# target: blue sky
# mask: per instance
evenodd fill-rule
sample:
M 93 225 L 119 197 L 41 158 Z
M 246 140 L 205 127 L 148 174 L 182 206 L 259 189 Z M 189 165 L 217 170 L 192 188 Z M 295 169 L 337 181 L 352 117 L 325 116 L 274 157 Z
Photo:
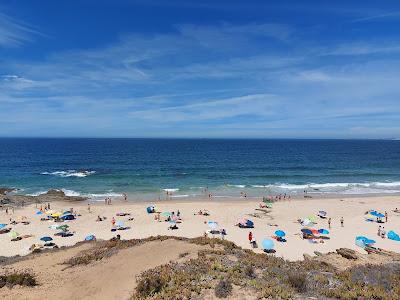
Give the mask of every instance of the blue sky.
M 400 1 L 213 1 L 143 0 L 19 1 L 3 0 L 0 4 L 0 136 L 91 137 L 174 137 L 305 138 L 400 138 Z

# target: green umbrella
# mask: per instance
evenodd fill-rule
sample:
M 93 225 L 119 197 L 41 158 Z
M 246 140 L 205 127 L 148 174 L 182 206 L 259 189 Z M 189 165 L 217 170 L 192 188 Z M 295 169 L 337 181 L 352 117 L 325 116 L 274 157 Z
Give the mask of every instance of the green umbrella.
M 316 223 L 316 217 L 314 216 L 308 216 L 307 218 L 314 223 Z
M 15 231 L 11 231 L 9 234 L 9 236 L 13 239 L 17 238 L 20 234 L 19 233 Z
M 61 225 L 55 228 L 58 230 L 67 231 L 69 227 L 67 224 L 63 224 L 65 225 Z
M 173 215 L 169 212 L 163 212 L 162 214 L 161 212 L 161 216 L 166 217 L 170 217 Z

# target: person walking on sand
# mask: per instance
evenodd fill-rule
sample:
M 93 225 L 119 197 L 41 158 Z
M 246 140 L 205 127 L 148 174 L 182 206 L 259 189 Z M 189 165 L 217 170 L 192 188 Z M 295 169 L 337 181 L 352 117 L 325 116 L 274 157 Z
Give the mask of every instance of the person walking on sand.
M 126 193 L 122 194 L 124 195 L 124 201 L 127 201 L 127 194 Z
M 91 210 L 90 203 L 88 203 L 87 209 L 90 214 L 91 212 Z
M 386 210 L 384 214 L 385 214 L 385 221 L 387 224 L 388 220 L 388 214 Z
M 379 224 L 377 235 L 380 237 L 381 235 L 381 227 Z
M 328 221 L 328 226 L 330 230 L 331 228 L 331 218 L 329 218 Z
M 248 235 L 248 239 L 250 243 L 251 243 L 253 239 L 253 235 L 251 231 L 250 231 Z
M 342 227 L 344 227 L 344 219 L 342 216 L 340 220 L 341 226 Z
M 112 225 L 112 227 L 114 227 L 116 222 L 114 216 L 111 221 Z

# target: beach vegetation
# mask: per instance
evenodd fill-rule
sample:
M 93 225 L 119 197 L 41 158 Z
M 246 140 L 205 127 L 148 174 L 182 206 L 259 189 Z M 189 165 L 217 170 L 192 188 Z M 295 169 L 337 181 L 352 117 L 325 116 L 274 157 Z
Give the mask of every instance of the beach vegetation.
M 34 276 L 28 272 L 14 272 L 16 273 L 11 273 L 3 275 L 0 275 L 0 288 L 7 287 L 11 288 L 17 285 L 21 286 L 25 286 L 30 287 L 38 285 Z

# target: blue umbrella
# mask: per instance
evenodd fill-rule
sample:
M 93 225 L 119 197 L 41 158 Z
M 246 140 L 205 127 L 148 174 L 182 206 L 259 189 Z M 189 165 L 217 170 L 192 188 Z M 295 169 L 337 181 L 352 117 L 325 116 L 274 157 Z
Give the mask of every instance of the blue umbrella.
M 372 240 L 364 236 L 357 236 L 356 239 L 356 241 L 360 241 L 362 242 L 366 245 L 368 245 L 376 243 L 376 241 L 374 240 Z
M 310 229 L 304 228 L 300 230 L 302 231 L 300 232 L 303 232 L 305 234 L 310 234 L 311 236 L 312 232 Z
M 321 234 L 329 234 L 329 231 L 326 229 L 320 229 L 317 231 Z
M 327 214 L 327 212 L 325 211 L 319 211 L 319 215 L 322 216 L 326 216 Z
M 262 241 L 262 245 L 263 249 L 268 250 L 270 250 L 274 248 L 274 242 L 270 239 L 265 239 Z
M 388 239 L 390 239 L 396 241 L 400 241 L 400 237 L 399 234 L 398 234 L 392 230 L 390 231 L 389 231 L 387 235 Z
M 208 221 L 207 223 L 210 228 L 213 229 L 217 229 L 218 225 L 218 223 L 214 221 Z
M 117 227 L 124 227 L 124 222 L 122 221 L 117 221 L 116 224 Z
M 0 224 L 0 229 L 2 229 L 6 227 L 8 225 L 6 224 Z
M 88 241 L 96 240 L 96 237 L 93 235 L 89 235 L 85 237 L 85 240 Z
M 255 226 L 254 225 L 253 221 L 249 220 L 246 221 L 246 226 L 251 227 Z
M 370 214 L 376 217 L 381 218 L 385 217 L 385 215 L 376 211 L 372 211 Z
M 44 213 L 42 211 L 38 211 L 37 210 L 36 215 L 40 215 Z
M 278 237 L 283 237 L 287 234 L 285 232 L 281 230 L 277 230 L 276 232 L 275 230 L 275 235 Z
M 41 241 L 48 242 L 54 240 L 52 238 L 48 236 L 43 236 L 45 237 L 40 238 Z

